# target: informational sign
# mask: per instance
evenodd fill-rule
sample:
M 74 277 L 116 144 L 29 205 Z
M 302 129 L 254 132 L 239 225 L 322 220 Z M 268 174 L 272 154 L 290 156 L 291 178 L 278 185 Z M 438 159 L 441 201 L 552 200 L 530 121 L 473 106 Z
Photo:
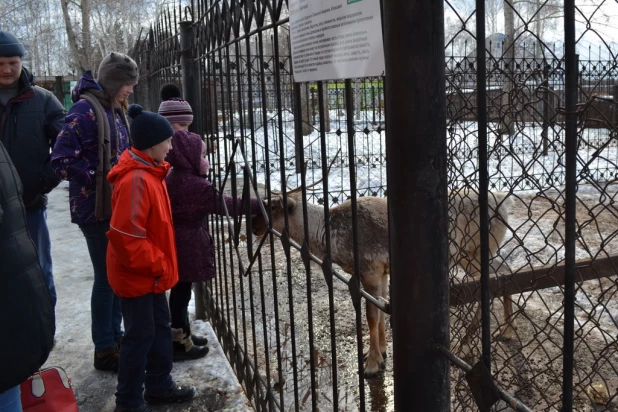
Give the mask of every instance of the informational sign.
M 384 59 L 380 5 L 380 0 L 289 0 L 289 14 L 294 81 L 299 82 L 383 75 L 384 71 Z

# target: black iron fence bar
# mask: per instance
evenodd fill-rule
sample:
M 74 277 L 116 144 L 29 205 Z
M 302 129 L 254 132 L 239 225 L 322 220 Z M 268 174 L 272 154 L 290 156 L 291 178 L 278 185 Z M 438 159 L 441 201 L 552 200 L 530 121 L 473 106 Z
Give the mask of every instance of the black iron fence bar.
M 444 346 L 435 344 L 433 350 L 437 351 L 454 365 L 467 373 L 472 370 L 472 366 L 451 352 Z M 495 388 L 499 394 L 501 399 L 517 412 L 534 412 L 520 401 L 505 391 L 496 384 Z
M 565 277 L 564 300 L 564 338 L 563 361 L 563 401 L 562 412 L 570 412 L 573 408 L 573 375 L 575 300 L 575 257 L 576 223 L 577 158 L 577 116 L 576 111 L 578 87 L 578 59 L 576 55 L 575 20 L 575 7 L 574 0 L 564 0 L 565 59 L 565 105 L 566 111 L 565 118 L 565 157 L 566 189 L 565 200 Z
M 181 66 L 180 63 L 170 66 L 166 67 L 163 67 L 152 72 L 150 72 L 151 77 L 155 77 L 157 74 L 166 72 L 172 68 L 180 69 Z
M 354 266 L 354 273 L 350 280 L 350 286 L 357 290 L 361 290 L 360 283 L 360 261 L 358 239 L 358 218 L 355 162 L 351 159 L 355 151 L 354 138 L 355 134 L 354 123 L 354 102 L 352 88 L 350 79 L 346 79 L 345 84 L 347 132 L 348 148 L 348 153 L 350 157 L 349 166 L 349 176 L 352 213 L 353 246 Z M 363 323 L 362 319 L 360 299 L 358 294 L 352 293 L 351 295 L 356 315 L 357 349 L 360 410 L 365 412 L 364 364 L 363 352 Z
M 258 369 L 241 347 L 238 341 L 237 331 L 231 329 L 228 321 L 230 318 L 222 314 L 221 307 L 212 303 L 210 310 L 214 319 L 216 319 L 215 326 L 219 334 L 228 343 L 224 347 L 232 361 L 232 365 L 236 367 L 236 371 L 240 376 L 246 378 L 240 383 L 245 383 L 245 388 L 247 388 L 246 383 L 251 382 L 261 383 L 260 389 L 262 398 L 268 397 L 272 403 L 274 403 L 279 410 L 283 410 L 277 400 L 272 394 L 272 390 L 264 394 L 262 388 L 268 388 L 268 384 L 261 375 Z M 243 371 L 238 369 L 240 367 L 247 368 Z
M 481 257 L 480 261 L 481 279 L 481 301 L 482 325 L 481 330 L 482 352 L 482 359 L 488 371 L 491 372 L 491 356 L 490 301 L 488 284 L 489 276 L 489 233 L 488 194 L 489 186 L 488 182 L 487 123 L 486 55 L 485 34 L 485 0 L 476 0 L 476 26 L 477 34 L 476 38 L 477 54 L 477 100 L 478 154 L 479 188 L 480 246 Z
M 387 175 L 391 278 L 390 282 L 392 338 L 393 345 L 394 409 L 400 411 L 425 411 L 440 412 L 450 410 L 450 367 L 447 359 L 431 349 L 432 344 L 450 346 L 448 293 L 449 283 L 448 258 L 447 169 L 444 32 L 444 2 L 420 0 L 390 0 L 384 2 L 384 31 L 386 74 L 385 78 Z
M 187 102 L 193 107 L 202 107 L 196 103 L 198 103 L 197 98 L 197 92 L 198 88 L 194 87 L 197 84 L 195 74 L 193 68 L 194 66 L 193 59 L 192 34 L 193 30 L 192 22 L 188 21 L 181 21 L 179 24 L 180 60 L 181 71 L 182 75 L 182 85 L 183 95 Z M 195 121 L 189 126 L 189 130 L 194 133 L 198 131 Z M 201 116 L 196 117 L 201 118 Z
M 289 221 L 288 214 L 284 212 L 284 235 L 281 239 L 286 256 L 286 268 L 288 288 L 288 305 L 290 321 L 292 352 L 293 359 L 297 358 L 295 317 L 293 289 L 292 270 L 290 252 Z M 288 210 L 288 204 L 285 171 L 284 156 L 280 156 L 280 178 L 282 183 L 281 188 L 283 210 Z M 294 407 L 295 411 L 299 411 L 299 406 L 298 367 L 296 362 L 292 362 L 294 386 Z M 285 153 L 284 143 L 283 120 L 281 110 L 278 110 L 279 133 L 278 140 L 280 153 Z M 273 37 L 275 61 L 279 61 L 280 55 L 278 35 L 278 25 L 273 26 Z M 280 65 L 276 64 L 276 81 L 277 89 L 280 90 L 281 86 L 281 80 Z M 278 96 L 278 107 L 281 108 L 281 104 L 280 96 Z
M 210 50 L 209 53 L 216 52 L 220 50 L 228 47 L 238 42 L 249 38 L 261 32 L 281 26 L 289 22 L 289 18 L 287 17 L 281 19 L 276 22 L 265 25 L 257 28 L 235 38 L 217 47 Z M 192 24 L 200 24 L 199 20 Z
M 230 231 L 232 227 L 230 224 L 229 213 L 227 212 L 225 203 L 221 201 L 220 206 L 226 215 L 228 232 L 229 246 L 230 279 L 226 278 L 225 282 L 231 284 L 231 288 L 234 320 L 235 346 L 236 351 L 241 351 L 240 343 L 238 341 L 238 335 L 241 328 L 244 328 L 244 324 L 239 326 L 239 309 L 237 288 L 235 280 L 238 275 L 233 264 L 234 260 L 234 249 L 232 245 L 234 241 L 233 232 Z M 231 154 L 227 154 L 226 158 L 231 159 L 228 170 L 233 170 L 234 172 L 231 176 L 232 193 L 237 193 L 237 186 L 236 165 Z M 240 377 L 246 377 L 245 362 L 243 361 L 239 366 L 238 364 L 236 370 Z M 235 213 L 237 208 L 236 202 L 233 202 L 233 209 Z M 225 245 L 222 252 L 225 253 Z M 233 147 L 232 153 L 236 150 Z
M 250 273 L 249 270 L 245 271 L 239 249 L 239 226 L 236 224 L 240 221 L 240 217 L 236 218 L 232 221 L 227 206 L 222 199 L 221 205 L 227 225 L 229 237 L 234 246 L 230 248 L 230 261 L 233 261 L 232 253 L 235 252 L 239 268 L 241 302 L 241 306 L 243 333 L 243 342 L 244 346 L 243 353 L 246 359 L 248 351 L 247 332 L 246 327 L 247 323 L 246 314 L 244 290 L 244 277 Z M 258 365 L 255 323 L 251 322 L 252 327 L 253 351 L 254 359 L 252 364 L 249 362 L 243 362 L 243 366 L 245 367 L 244 376 L 253 376 L 253 379 L 246 379 L 245 386 L 249 398 L 254 397 L 254 405 L 259 405 L 261 399 L 265 399 L 264 388 L 269 392 L 270 386 L 270 382 L 263 379 L 254 365 Z M 244 177 L 243 196 L 244 208 L 248 223 L 249 231 L 251 226 L 248 208 L 250 183 L 252 179 L 248 161 L 245 154 L 243 144 L 244 140 L 239 138 L 235 140 L 231 155 L 233 159 L 239 149 L 244 162 L 243 169 Z M 255 320 L 255 310 L 253 298 L 253 283 L 249 280 L 249 297 L 251 308 L 251 317 Z M 230 171 L 235 170 L 235 161 L 231 160 L 223 185 L 224 186 Z M 232 173 L 232 193 L 236 195 L 236 184 L 235 173 Z M 234 203 L 234 214 L 239 216 L 235 201 Z M 232 271 L 232 286 L 233 284 L 234 274 Z M 258 375 L 260 379 L 255 379 Z M 262 211 L 265 211 L 262 205 Z
M 275 393 L 271 384 L 271 375 L 270 346 L 268 340 L 268 324 L 266 314 L 266 304 L 264 284 L 264 279 L 262 267 L 262 257 L 261 253 L 256 253 L 258 260 L 258 272 L 260 287 L 262 322 L 264 353 L 265 354 L 264 365 L 267 385 L 266 390 L 269 398 L 273 398 Z M 253 172 L 253 176 L 247 176 L 245 182 L 252 182 L 256 196 L 260 199 L 257 187 L 257 166 L 255 162 L 252 162 Z M 254 261 L 255 255 L 253 256 L 251 218 L 247 218 L 248 249 L 250 258 Z M 264 65 L 259 65 L 261 94 L 264 95 L 266 89 L 264 71 Z M 254 129 L 252 126 L 251 131 L 251 142 L 252 158 L 256 159 L 256 146 Z M 266 104 L 265 99 L 262 99 L 262 122 L 266 125 Z M 266 212 L 263 202 L 259 202 L 262 215 L 266 217 Z M 263 236 L 259 244 L 258 249 L 262 247 L 267 237 Z M 263 49 L 259 46 L 258 53 L 262 61 L 263 59 Z M 267 126 L 264 129 L 264 141 L 268 142 L 267 133 Z M 247 171 L 250 167 L 245 155 L 245 165 Z M 250 44 L 247 40 L 247 54 L 250 55 Z M 269 409 L 273 410 L 274 402 L 269 403 Z M 245 197 L 249 202 L 249 193 L 247 192 Z M 249 88 L 251 91 L 251 79 L 249 82 Z M 259 37 L 261 47 L 261 31 Z M 251 124 L 253 125 L 253 118 L 251 117 Z M 258 346 L 255 341 L 254 347 Z M 254 320 L 256 317 L 252 315 Z M 257 349 L 255 353 L 257 357 Z
M 310 378 L 312 410 L 317 410 L 316 381 L 316 370 L 314 344 L 313 315 L 312 299 L 311 294 L 312 289 L 311 284 L 311 270 L 309 254 L 309 228 L 307 204 L 306 172 L 307 168 L 302 166 L 301 172 L 302 211 L 303 217 L 304 238 L 301 253 L 305 269 L 307 298 L 307 320 L 309 351 Z M 297 111 L 294 118 L 300 117 L 301 100 L 301 92 L 299 83 L 294 83 L 295 100 Z M 295 134 L 298 142 L 302 142 L 302 126 L 301 122 L 295 122 Z M 299 165 L 305 165 L 304 152 L 302 148 L 299 152 Z
M 217 6 L 218 0 L 214 0 L 216 1 L 212 1 L 211 5 L 209 7 L 207 6 L 203 7 L 202 14 L 198 16 L 196 20 L 200 20 L 209 14 Z M 203 0 L 204 1 L 199 3 L 203 4 L 206 3 L 207 0 Z
M 331 353 L 333 401 L 333 410 L 338 411 L 339 409 L 338 402 L 339 398 L 338 385 L 338 374 L 335 319 L 335 310 L 333 290 L 333 273 L 331 263 L 328 258 L 322 264 L 323 271 L 328 288 L 329 300 L 329 312 L 331 343 Z M 325 257 L 331 256 L 331 240 L 330 235 L 331 231 L 330 224 L 330 211 L 328 199 L 328 184 L 329 180 L 327 164 L 326 137 L 326 130 L 325 117 L 320 114 L 319 119 L 321 150 L 322 164 L 321 164 L 323 180 L 324 212 Z M 324 90 L 324 86 L 322 80 L 318 84 L 318 104 L 320 113 L 325 113 Z
M 271 267 L 273 290 L 275 301 L 275 311 L 276 317 L 275 326 L 277 347 L 278 371 L 279 382 L 283 382 L 283 375 L 280 332 L 278 303 L 277 272 L 274 248 L 271 246 Z M 282 98 L 280 93 L 276 93 L 278 136 L 273 136 L 279 143 L 279 147 L 282 147 L 283 139 L 283 120 L 281 111 L 282 103 Z M 281 84 L 281 77 L 280 66 L 276 64 L 274 68 L 274 83 L 279 91 Z M 273 53 L 278 61 L 279 56 L 279 52 L 277 31 L 275 28 L 274 32 Z M 270 185 L 270 179 L 266 179 L 266 184 L 268 200 L 272 202 L 272 193 Z M 287 410 L 284 398 L 284 391 L 280 389 L 280 403 L 282 410 Z M 266 176 L 270 175 L 271 171 L 268 151 L 266 151 Z M 298 388 L 295 384 L 294 391 L 295 404 L 298 405 Z M 259 31 L 258 34 L 260 40 L 261 50 L 263 50 L 263 31 Z M 269 244 L 274 245 L 274 236 L 272 232 L 269 232 Z M 296 382 L 297 373 L 294 361 L 293 366 L 294 377 Z M 268 134 L 265 133 L 265 139 L 264 143 L 265 147 L 269 147 L 267 138 Z M 271 219 L 271 211 L 269 207 L 268 212 L 268 218 Z M 289 250 L 286 250 L 286 257 L 289 261 Z M 295 354 L 295 345 L 293 349 Z
M 275 249 L 270 247 L 271 273 L 273 288 L 272 287 L 275 324 L 275 336 L 277 348 L 278 381 L 283 383 L 283 374 L 281 348 L 281 340 L 279 320 L 279 306 L 278 291 L 276 279 L 276 268 Z M 265 170 L 266 176 L 270 176 L 270 155 L 268 150 L 265 150 Z M 261 81 L 262 90 L 266 90 L 265 69 L 264 64 L 260 65 Z M 260 55 L 263 61 L 263 33 L 261 30 L 258 34 L 258 40 Z M 264 146 L 268 149 L 270 146 L 269 142 L 270 138 L 268 127 L 264 127 Z M 270 179 L 265 179 L 266 191 L 269 201 L 272 201 L 271 194 Z M 284 390 L 279 390 L 279 405 L 284 406 Z M 267 217 L 267 224 L 271 217 L 271 211 L 269 207 L 268 211 L 262 210 L 263 215 Z M 270 232 L 268 232 L 269 245 L 274 245 L 274 235 Z M 266 125 L 267 116 L 266 111 L 263 106 L 263 124 Z M 279 96 L 277 108 L 281 108 L 281 100 Z M 265 326 L 265 341 L 267 338 L 267 329 Z M 262 277 L 262 272 L 260 266 L 260 277 Z M 263 103 L 265 106 L 265 101 L 263 98 Z M 263 238 L 267 238 L 266 234 Z
M 228 287 L 227 264 L 223 268 L 223 272 L 224 278 L 220 280 L 220 287 L 218 299 L 219 307 L 224 308 L 227 315 L 226 319 L 230 319 L 230 299 Z M 220 228 L 221 222 L 213 217 L 214 223 L 216 227 L 217 244 L 223 245 L 223 252 L 217 254 L 219 262 L 219 266 L 221 269 L 222 259 L 226 264 L 225 251 L 225 245 L 222 241 L 222 237 Z M 217 83 L 217 75 L 214 69 L 216 60 L 218 56 L 219 63 L 222 59 L 222 51 L 218 51 L 218 53 L 212 53 L 212 75 L 215 79 L 215 88 Z M 216 160 L 213 164 L 217 169 L 222 162 L 222 156 L 226 155 L 228 150 L 227 145 L 224 145 L 223 154 L 220 149 L 216 151 Z M 223 74 L 223 70 L 219 70 L 219 77 L 218 82 L 221 88 L 223 88 L 224 81 Z M 221 90 L 221 105 L 224 110 L 225 108 L 225 100 L 223 94 L 223 90 Z M 215 128 L 215 134 L 217 138 L 221 137 L 219 132 L 220 128 Z M 215 104 L 219 107 L 217 100 L 219 95 L 215 90 Z M 225 131 L 226 120 L 224 116 L 223 121 L 223 126 Z M 216 179 L 219 175 L 218 171 L 217 173 L 213 173 L 213 177 Z M 218 183 L 215 179 L 214 184 Z

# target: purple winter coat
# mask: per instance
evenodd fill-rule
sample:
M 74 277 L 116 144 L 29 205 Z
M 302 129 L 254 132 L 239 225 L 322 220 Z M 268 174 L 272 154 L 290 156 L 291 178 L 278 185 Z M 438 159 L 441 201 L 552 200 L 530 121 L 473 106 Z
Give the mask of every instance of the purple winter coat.
M 89 102 L 78 97 L 85 91 L 100 93 L 101 89 L 92 76 L 91 71 L 86 71 L 72 91 L 72 99 L 74 103 L 65 119 L 65 123 L 58 136 L 51 157 L 51 163 L 54 173 L 65 180 L 69 180 L 69 196 L 71 219 L 75 224 L 93 223 L 97 221 L 95 216 L 96 194 L 96 174 L 98 159 L 98 139 L 97 120 L 93 108 Z M 119 147 L 116 147 L 116 139 L 111 138 L 111 165 L 117 164 L 120 154 L 129 147 L 128 132 L 122 115 L 116 111 L 112 113 L 111 109 L 104 107 L 112 134 L 114 129 L 111 122 L 115 120 L 118 133 Z M 102 220 L 109 221 L 109 215 Z
M 204 222 L 204 218 L 209 214 L 225 215 L 220 202 L 224 199 L 229 215 L 233 216 L 234 211 L 233 207 L 234 199 L 226 195 L 220 195 L 211 182 L 200 175 L 200 162 L 202 155 L 202 142 L 198 135 L 183 131 L 176 131 L 172 140 L 172 149 L 168 154 L 166 160 L 172 165 L 173 169 L 166 179 L 167 187 L 171 203 L 173 220 L 175 230 L 179 275 L 179 282 L 200 282 L 212 279 L 215 274 L 215 247 L 211 236 Z M 251 214 L 257 214 L 260 210 L 257 199 L 251 199 Z M 237 201 L 237 212 L 242 213 L 242 201 L 239 197 Z

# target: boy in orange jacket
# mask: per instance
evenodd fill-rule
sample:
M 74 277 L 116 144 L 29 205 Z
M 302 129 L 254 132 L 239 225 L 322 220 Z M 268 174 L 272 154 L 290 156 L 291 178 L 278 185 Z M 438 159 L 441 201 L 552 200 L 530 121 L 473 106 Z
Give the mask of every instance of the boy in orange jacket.
M 169 310 L 165 292 L 178 282 L 178 269 L 170 203 L 165 182 L 170 166 L 164 159 L 171 148 L 173 129 L 165 118 L 155 113 L 144 111 L 140 105 L 132 105 L 128 112 L 131 121 L 130 128 L 133 147 L 122 154 L 117 165 L 109 172 L 108 179 L 113 186 L 112 201 L 112 214 L 108 236 L 107 264 L 109 284 L 120 298 L 125 330 L 121 346 L 116 397 L 116 412 L 143 412 L 152 411 L 143 403 L 172 403 L 191 399 L 195 394 L 195 388 L 176 385 L 170 375 L 172 368 L 172 345 Z

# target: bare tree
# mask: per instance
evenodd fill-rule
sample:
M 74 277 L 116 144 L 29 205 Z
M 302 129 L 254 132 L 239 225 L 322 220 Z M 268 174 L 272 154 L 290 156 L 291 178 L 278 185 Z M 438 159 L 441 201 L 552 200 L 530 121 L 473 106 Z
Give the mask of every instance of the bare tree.
M 68 41 L 75 66 L 80 72 L 90 69 L 96 69 L 96 63 L 104 56 L 114 51 L 127 53 L 135 43 L 142 27 L 148 25 L 153 19 L 157 11 L 157 6 L 161 3 L 154 0 L 102 0 L 95 2 L 91 0 L 61 0 L 61 3 Z
M 74 64 L 80 73 L 84 71 L 92 68 L 91 42 L 90 21 L 90 0 L 80 0 L 79 3 L 71 0 L 61 0 L 61 4 L 65 23 L 65 27 Z M 73 18 L 70 17 L 73 13 Z
M 500 33 L 499 14 L 503 7 L 504 0 L 486 0 L 486 15 L 487 31 L 489 34 Z
M 60 9 L 55 0 L 1 0 L 0 5 L 0 29 L 8 31 L 17 36 L 24 44 L 27 51 L 24 60 L 24 65 L 33 71 L 35 75 L 50 75 L 58 73 L 67 73 L 69 66 L 65 63 L 67 52 L 65 34 Z

